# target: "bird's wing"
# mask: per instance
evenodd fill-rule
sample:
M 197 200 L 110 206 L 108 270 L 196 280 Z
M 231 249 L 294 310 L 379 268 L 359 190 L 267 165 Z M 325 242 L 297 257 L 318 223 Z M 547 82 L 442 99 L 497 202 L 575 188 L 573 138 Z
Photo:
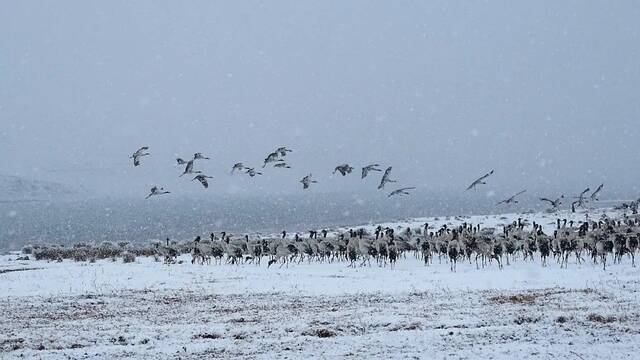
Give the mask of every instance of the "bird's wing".
M 539 198 L 539 200 L 548 202 L 553 205 L 554 203 L 555 205 L 555 202 L 549 199 L 545 198 Z
M 590 191 L 590 188 L 586 188 L 580 195 L 581 198 L 584 194 L 585 194 Z
M 596 197 L 598 193 L 602 190 L 604 184 L 600 184 L 596 190 L 592 193 L 591 197 L 592 199 Z
M 399 191 L 404 191 L 416 189 L 415 187 L 407 187 L 399 189 Z
M 514 198 L 526 192 L 528 190 L 525 190 L 527 189 L 523 190 L 512 196 L 514 197 L 511 198 Z
M 493 174 L 494 170 L 491 170 L 490 172 L 482 176 L 475 181 L 478 182 L 479 182 L 487 178 Z
M 475 181 L 468 186 L 466 190 L 469 190 L 475 187 L 480 181 L 481 180 L 477 180 Z

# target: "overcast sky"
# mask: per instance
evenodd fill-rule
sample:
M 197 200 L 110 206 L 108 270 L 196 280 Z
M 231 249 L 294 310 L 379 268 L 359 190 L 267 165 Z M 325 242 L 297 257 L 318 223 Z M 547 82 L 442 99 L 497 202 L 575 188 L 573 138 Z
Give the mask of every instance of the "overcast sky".
M 155 183 L 180 193 L 202 192 L 198 185 L 178 176 L 182 170 L 174 166 L 175 156 L 188 157 L 198 150 L 214 158 L 200 167 L 215 178 L 209 193 L 300 192 L 299 178 L 311 171 L 319 182 L 313 191 L 351 190 L 361 186 L 375 191 L 377 179 L 331 178 L 334 165 L 346 162 L 358 167 L 373 162 L 392 166 L 399 185 L 416 186 L 425 191 L 463 190 L 474 178 L 495 167 L 492 189 L 505 194 L 525 188 L 563 191 L 606 183 L 608 187 L 634 193 L 640 174 L 640 4 L 636 1 L 397 1 L 184 1 L 4 1 L 0 3 L 0 157 L 2 173 L 62 182 L 88 190 L 138 196 Z M 282 144 L 292 148 L 289 170 L 267 169 L 263 178 L 231 177 L 228 173 L 235 161 L 259 166 L 266 154 Z M 127 157 L 141 145 L 150 145 L 152 154 L 136 169 Z

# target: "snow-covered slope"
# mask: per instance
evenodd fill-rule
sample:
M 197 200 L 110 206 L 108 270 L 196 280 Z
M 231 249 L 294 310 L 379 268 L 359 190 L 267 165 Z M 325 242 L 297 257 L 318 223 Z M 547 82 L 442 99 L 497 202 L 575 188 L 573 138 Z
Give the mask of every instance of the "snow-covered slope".
M 501 269 L 494 263 L 480 269 L 466 261 L 458 264 L 457 272 L 451 272 L 446 258 L 427 266 L 411 252 L 397 261 L 396 268 L 373 266 L 348 268 L 346 262 L 294 262 L 287 267 L 225 264 L 191 265 L 189 255 L 183 255 L 179 264 L 167 265 L 149 258 L 139 258 L 131 264 L 106 260 L 94 263 L 72 262 L 18 261 L 15 254 L 0 257 L 0 313 L 5 314 L 0 329 L 0 358 L 44 357 L 56 359 L 85 357 L 158 359 L 245 358 L 464 358 L 572 358 L 581 359 L 632 358 L 640 349 L 639 270 L 625 257 L 621 263 L 610 265 L 606 271 L 589 259 L 581 265 L 571 261 L 566 270 L 553 260 L 544 268 L 539 261 L 525 261 L 520 257 Z M 482 223 L 486 228 L 513 221 L 524 214 L 416 219 L 381 224 L 392 227 L 420 227 L 425 221 L 437 227 L 444 223 L 454 226 L 462 222 Z M 551 227 L 557 217 L 579 220 L 587 214 L 541 214 L 530 214 L 525 218 Z M 609 210 L 590 211 L 590 217 L 621 215 Z

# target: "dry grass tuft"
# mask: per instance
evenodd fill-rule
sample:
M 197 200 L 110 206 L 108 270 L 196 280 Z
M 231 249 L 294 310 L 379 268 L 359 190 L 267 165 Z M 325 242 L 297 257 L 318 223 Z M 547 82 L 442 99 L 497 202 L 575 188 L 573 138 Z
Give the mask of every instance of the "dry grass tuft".
M 302 333 L 302 335 L 307 336 L 313 336 L 323 338 L 327 338 L 336 336 L 337 334 L 333 331 L 329 329 L 323 328 L 319 328 L 321 329 L 315 329 L 310 331 L 306 331 Z
M 513 295 L 500 295 L 494 296 L 489 298 L 489 301 L 499 304 L 507 304 L 505 303 L 514 304 L 524 304 L 529 305 L 534 303 L 537 297 L 536 294 L 517 294 Z
M 592 321 L 590 322 L 607 323 L 611 323 L 621 320 L 616 317 L 611 315 L 607 316 L 605 316 L 598 314 L 592 313 L 587 316 L 587 320 Z
M 202 334 L 197 334 L 192 337 L 194 339 L 219 339 L 223 338 L 223 336 L 219 334 L 215 333 L 200 333 Z

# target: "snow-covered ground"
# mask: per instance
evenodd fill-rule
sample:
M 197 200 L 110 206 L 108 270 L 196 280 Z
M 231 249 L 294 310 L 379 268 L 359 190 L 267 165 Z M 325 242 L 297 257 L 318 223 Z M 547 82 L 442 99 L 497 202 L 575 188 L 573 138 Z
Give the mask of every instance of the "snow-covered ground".
M 185 255 L 181 264 L 166 265 L 149 258 L 138 258 L 135 263 L 100 261 L 96 263 L 17 261 L 15 255 L 0 256 L 0 358 L 203 358 L 437 358 L 513 358 L 574 359 L 635 358 L 640 349 L 640 271 L 627 260 L 604 271 L 599 265 L 571 263 L 568 269 L 562 269 L 553 261 L 544 269 L 539 262 L 525 262 L 520 259 L 501 270 L 494 264 L 477 271 L 475 264 L 461 263 L 453 274 L 446 261 L 426 267 L 412 253 L 398 261 L 395 269 L 379 266 L 348 268 L 344 262 L 293 264 L 286 268 L 247 265 L 192 265 Z M 495 225 L 522 215 L 441 219 L 437 221 L 481 221 Z M 437 224 L 435 219 L 418 219 L 387 225 L 402 226 L 427 222 Z M 554 215 L 529 217 L 542 223 L 555 221 Z

